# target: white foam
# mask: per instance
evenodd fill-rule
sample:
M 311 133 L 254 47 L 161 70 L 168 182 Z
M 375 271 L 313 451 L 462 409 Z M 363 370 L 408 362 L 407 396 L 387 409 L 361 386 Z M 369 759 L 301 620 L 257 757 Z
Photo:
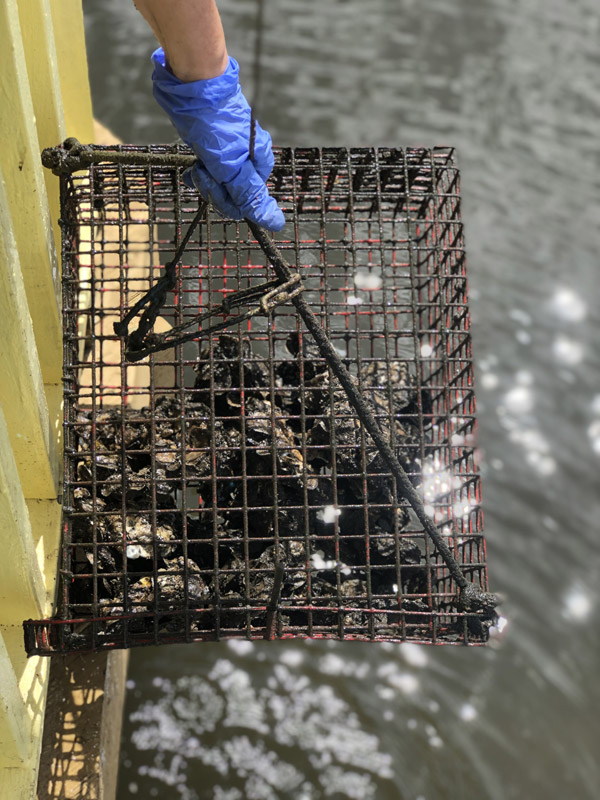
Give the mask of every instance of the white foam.
M 362 270 L 358 270 L 354 276 L 354 282 L 357 288 L 367 291 L 374 291 L 379 290 L 382 286 L 382 278 L 374 273 Z

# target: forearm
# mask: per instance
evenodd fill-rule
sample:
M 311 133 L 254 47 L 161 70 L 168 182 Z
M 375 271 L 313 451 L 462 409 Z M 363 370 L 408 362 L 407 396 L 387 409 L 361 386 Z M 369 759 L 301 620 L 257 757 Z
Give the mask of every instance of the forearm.
M 213 78 L 222 74 L 227 67 L 228 59 L 224 34 L 219 14 L 214 0 L 134 0 L 136 7 L 151 27 L 164 50 L 169 67 L 176 77 L 185 82 Z

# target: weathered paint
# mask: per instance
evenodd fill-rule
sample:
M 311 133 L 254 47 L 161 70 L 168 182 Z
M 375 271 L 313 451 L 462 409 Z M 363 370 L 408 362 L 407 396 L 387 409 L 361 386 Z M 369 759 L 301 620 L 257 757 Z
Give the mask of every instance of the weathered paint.
M 59 264 L 55 245 L 59 232 L 58 180 L 40 166 L 40 150 L 73 135 L 83 141 L 92 141 L 92 121 L 81 0 L 0 0 L 0 103 L 5 111 L 0 117 L 0 354 L 0 672 L 0 800 L 35 798 L 50 660 L 25 656 L 21 621 L 25 618 L 47 616 L 52 612 L 60 535 L 60 479 L 61 457 L 62 351 Z

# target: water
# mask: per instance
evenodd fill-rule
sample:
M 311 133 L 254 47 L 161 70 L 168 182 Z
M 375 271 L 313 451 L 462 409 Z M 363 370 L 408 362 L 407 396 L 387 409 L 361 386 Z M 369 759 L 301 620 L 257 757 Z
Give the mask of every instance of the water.
M 456 145 L 462 172 L 463 211 L 469 257 L 485 517 L 491 587 L 507 596 L 502 611 L 508 622 L 496 647 L 485 649 L 394 647 L 335 643 L 219 644 L 132 651 L 118 797 L 205 798 L 361 798 L 415 800 L 597 797 L 600 774 L 597 763 L 599 683 L 599 550 L 600 371 L 598 354 L 600 229 L 598 223 L 600 148 L 598 133 L 600 8 L 596 0 L 381 0 L 310 3 L 299 0 L 266 0 L 260 119 L 280 145 Z M 151 96 L 149 57 L 154 42 L 130 2 L 84 0 L 95 114 L 127 142 L 172 141 L 175 133 Z M 255 0 L 220 1 L 230 51 L 241 62 L 243 85 L 252 96 Z

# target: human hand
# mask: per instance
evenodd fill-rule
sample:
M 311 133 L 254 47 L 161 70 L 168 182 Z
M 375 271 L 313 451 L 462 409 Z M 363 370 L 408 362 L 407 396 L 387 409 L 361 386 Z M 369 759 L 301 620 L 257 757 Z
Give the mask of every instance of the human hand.
M 239 65 L 231 57 L 225 72 L 216 78 L 186 82 L 181 81 L 166 68 L 164 50 L 160 47 L 153 55 L 153 89 L 156 100 L 170 118 L 182 139 L 191 147 L 199 161 L 183 175 L 187 186 L 194 187 L 223 214 L 234 219 L 246 218 L 273 231 L 281 230 L 286 221 L 276 202 L 269 194 L 265 183 L 273 168 L 274 160 L 270 135 L 255 122 L 254 158 L 250 159 L 249 147 L 250 143 L 251 109 L 242 92 L 238 81 Z

